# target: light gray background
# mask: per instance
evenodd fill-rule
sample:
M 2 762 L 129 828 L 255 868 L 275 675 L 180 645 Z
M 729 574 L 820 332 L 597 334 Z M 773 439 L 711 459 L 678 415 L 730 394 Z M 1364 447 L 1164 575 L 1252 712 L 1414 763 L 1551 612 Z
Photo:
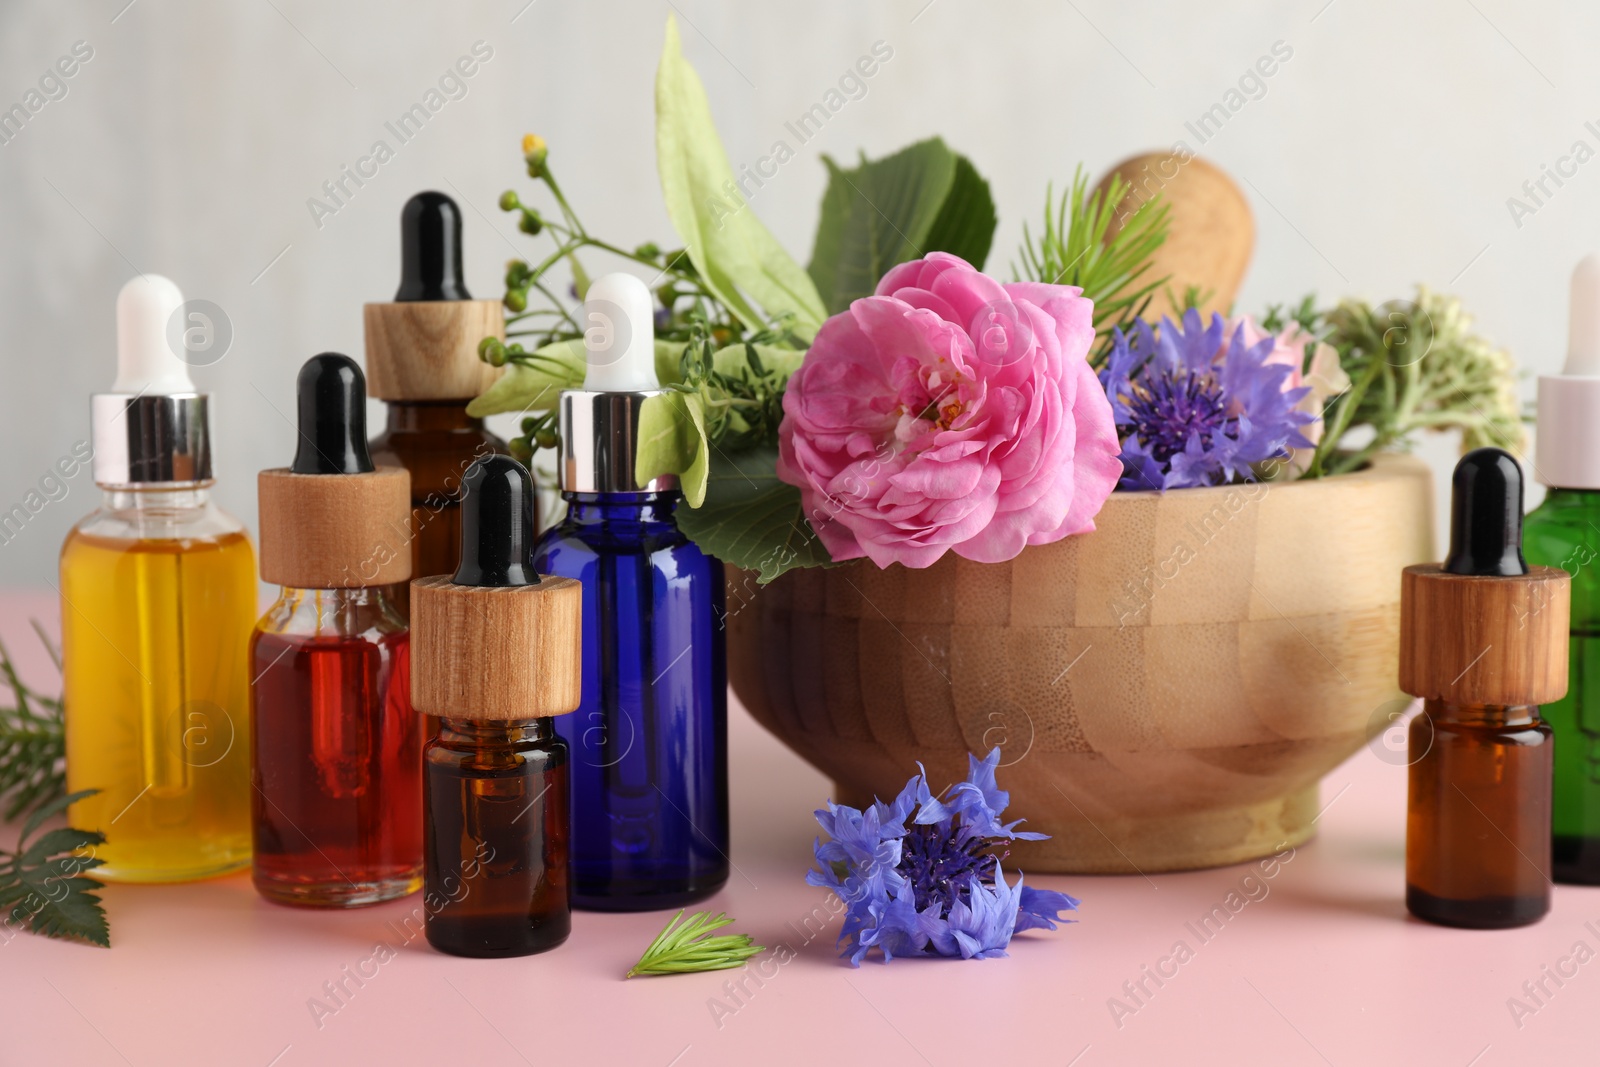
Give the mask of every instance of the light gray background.
M 1558 368 L 1565 346 L 1567 272 L 1600 238 L 1600 160 L 1591 160 L 1519 229 L 1505 201 L 1581 138 L 1600 150 L 1584 121 L 1600 119 L 1600 6 L 1495 0 L 1357 0 L 992 3 L 928 0 L 734 4 L 730 0 L 342 3 L 299 0 L 8 2 L 0 7 L 0 108 L 15 103 L 76 40 L 89 41 L 95 56 L 0 154 L 0 331 L 1 511 L 20 500 L 87 429 L 88 395 L 113 379 L 115 293 L 135 270 L 163 273 L 227 310 L 236 335 L 230 354 L 194 377 L 215 395 L 219 502 L 255 526 L 255 471 L 290 459 L 293 375 L 306 356 L 328 349 L 361 354 L 361 303 L 391 298 L 398 277 L 397 210 L 415 190 L 438 187 L 466 201 L 468 279 L 475 296 L 499 296 L 503 260 L 535 248 L 493 204 L 504 187 L 526 189 L 517 142 L 526 130 L 547 137 L 556 173 L 591 230 L 620 242 L 672 241 L 654 165 L 652 85 L 665 17 L 676 9 L 686 52 L 706 83 L 734 165 L 756 159 L 878 39 L 894 48 L 893 60 L 751 202 L 800 261 L 807 259 L 825 174 L 815 155 L 882 154 L 934 132 L 971 157 L 992 183 L 1002 222 L 988 267 L 1005 274 L 1024 221 L 1039 215 L 1046 181 L 1065 182 L 1081 160 L 1097 174 L 1121 157 L 1182 139 L 1247 182 L 1259 229 L 1257 255 L 1239 304 L 1244 311 L 1306 293 L 1403 297 L 1418 280 L 1461 295 L 1484 329 L 1534 373 Z M 478 39 L 495 50 L 461 99 L 448 105 L 319 231 L 305 203 L 385 132 Z M 64 533 L 99 497 L 85 473 L 0 552 L 0 586 L 43 586 Z M 1279 40 L 1294 55 L 1207 145 L 1185 130 Z M 1435 440 L 1423 452 L 1447 471 L 1455 445 Z

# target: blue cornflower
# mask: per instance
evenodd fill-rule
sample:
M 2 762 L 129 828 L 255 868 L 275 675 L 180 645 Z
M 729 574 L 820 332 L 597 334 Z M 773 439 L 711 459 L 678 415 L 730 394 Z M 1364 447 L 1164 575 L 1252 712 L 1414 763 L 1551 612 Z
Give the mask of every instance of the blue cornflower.
M 835 891 L 847 906 L 840 941 L 854 966 L 875 946 L 887 960 L 896 956 L 929 955 L 980 959 L 1003 955 L 1013 933 L 1036 928 L 1054 929 L 1079 902 L 1067 894 L 1006 882 L 995 849 L 1015 840 L 1043 840 L 1048 835 L 1015 830 L 1022 820 L 1001 821 L 1010 796 L 995 784 L 1000 751 L 997 747 L 983 761 L 969 756 L 969 778 L 935 797 L 926 784 L 925 772 L 913 776 L 892 803 L 876 802 L 864 811 L 830 802 L 815 815 L 830 839 L 814 844 L 817 867 L 807 873 L 807 883 Z
M 1208 326 L 1192 307 L 1184 313 L 1181 326 L 1164 317 L 1157 332 L 1142 320 L 1135 320 L 1131 339 L 1116 328 L 1108 361 L 1101 374 L 1122 443 L 1123 476 L 1117 489 L 1132 490 L 1203 486 L 1255 479 L 1254 465 L 1289 455 L 1289 449 L 1312 447 L 1300 429 L 1317 418 L 1295 408 L 1310 388 L 1285 388 L 1295 369 L 1287 364 L 1266 362 L 1275 344 L 1271 337 L 1247 346 L 1242 321 L 1228 338 L 1223 318 L 1214 312 Z

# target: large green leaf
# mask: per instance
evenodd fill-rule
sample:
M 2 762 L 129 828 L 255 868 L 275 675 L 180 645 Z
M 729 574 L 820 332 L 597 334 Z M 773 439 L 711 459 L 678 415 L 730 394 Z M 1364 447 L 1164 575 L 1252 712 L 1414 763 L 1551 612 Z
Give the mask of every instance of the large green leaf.
M 582 388 L 586 372 L 586 355 L 582 338 L 551 343 L 536 350 L 528 360 L 509 364 L 504 373 L 490 388 L 470 402 L 467 408 L 468 414 L 477 418 L 505 412 L 528 413 L 550 410 L 556 406 L 561 390 Z M 685 343 L 656 340 L 654 344 L 658 380 L 664 384 L 677 383 L 680 377 L 680 358 Z
M 997 220 L 990 190 L 973 165 L 936 137 L 914 144 L 880 160 L 867 160 L 863 154 L 858 166 L 848 171 L 824 155 L 829 177 L 809 270 L 830 314 L 841 312 L 854 300 L 871 294 L 880 279 L 891 267 L 934 251 L 950 252 L 981 268 L 990 248 Z
M 758 581 L 765 584 L 793 567 L 834 565 L 805 518 L 798 489 L 779 480 L 775 474 L 776 448 L 768 445 L 729 455 L 713 450 L 705 502 L 697 509 L 679 509 L 675 517 L 680 528 L 704 551 L 729 564 L 758 573 Z
M 734 175 L 712 118 L 704 87 L 682 53 L 675 20 L 669 15 L 656 86 L 658 168 L 668 215 L 703 281 L 718 299 L 752 328 L 764 323 L 756 304 L 771 318 L 792 313 L 794 332 L 804 339 L 812 338 L 827 314 L 808 273 L 788 254 L 738 195 Z
M 701 397 L 697 394 L 672 391 L 647 398 L 640 409 L 635 477 L 641 485 L 663 474 L 678 474 L 680 488 L 690 508 L 700 508 L 706 496 L 709 459 L 709 448 L 703 414 Z

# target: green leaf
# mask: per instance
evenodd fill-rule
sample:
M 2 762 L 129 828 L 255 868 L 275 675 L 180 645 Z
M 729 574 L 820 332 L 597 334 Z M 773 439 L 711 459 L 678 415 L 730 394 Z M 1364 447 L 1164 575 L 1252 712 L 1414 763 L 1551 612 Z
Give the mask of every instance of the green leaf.
M 924 252 L 941 251 L 960 256 L 981 271 L 989 253 L 997 223 L 997 213 L 989 186 L 966 156 L 955 155 L 956 169 L 951 189 L 924 243 Z
M 507 365 L 506 372 L 487 390 L 468 404 L 467 411 L 473 418 L 506 412 L 525 413 L 555 409 L 562 390 L 581 388 L 587 371 L 584 343 L 580 337 L 549 344 Z M 654 344 L 658 380 L 663 384 L 674 384 L 680 379 L 679 362 L 684 343 L 658 340 Z
M 775 375 L 781 381 L 786 382 L 799 367 L 805 355 L 804 351 L 760 343 L 739 342 L 717 350 L 713 355 L 713 367 L 717 373 L 734 377 L 746 370 L 754 371 L 748 361 L 748 350 L 753 349 L 764 370 Z
M 734 921 L 721 913 L 695 912 L 685 920 L 681 909 L 645 951 L 625 977 L 699 972 L 735 968 L 766 949 L 753 944 L 750 935 L 737 934 L 710 936 L 712 932 L 730 925 Z
M 870 295 L 885 272 L 897 264 L 940 250 L 954 254 L 981 268 L 989 250 L 997 221 L 990 190 L 973 165 L 935 137 L 912 145 L 880 160 L 869 160 L 863 155 L 858 166 L 846 171 L 826 155 L 822 159 L 830 175 L 808 271 L 831 314 L 845 310 L 853 300 Z
M 99 792 L 96 788 L 74 792 L 58 797 L 42 804 L 33 811 L 25 822 L 18 840 L 19 849 L 29 836 L 47 819 L 63 811 L 70 805 Z
M 61 812 L 68 805 L 98 791 L 89 789 L 47 801 L 34 810 L 26 821 L 15 852 L 0 851 L 0 921 L 49 937 L 75 939 L 109 948 L 108 924 L 98 894 L 103 884 L 83 873 L 104 864 L 92 851 L 106 840 L 102 833 L 71 828 L 50 829 L 29 845 L 27 839 L 47 819 Z
M 705 502 L 698 508 L 681 510 L 675 515 L 679 526 L 702 550 L 728 564 L 758 573 L 758 581 L 765 584 L 793 567 L 832 566 L 832 560 L 804 517 L 799 490 L 777 478 L 774 467 L 777 453 L 776 446 L 763 446 L 731 454 L 713 450 Z
M 669 16 L 656 84 L 657 160 L 667 212 L 701 279 L 720 302 L 752 328 L 764 322 L 756 304 L 772 319 L 792 314 L 794 332 L 805 340 L 813 337 L 827 314 L 810 277 L 777 241 L 738 194 L 732 169 L 714 123 L 703 85 L 682 53 L 675 19 Z
M 701 398 L 698 394 L 673 391 L 647 398 L 640 409 L 635 477 L 641 485 L 663 474 L 676 474 L 686 503 L 692 508 L 698 508 L 705 499 L 709 461 L 709 450 Z

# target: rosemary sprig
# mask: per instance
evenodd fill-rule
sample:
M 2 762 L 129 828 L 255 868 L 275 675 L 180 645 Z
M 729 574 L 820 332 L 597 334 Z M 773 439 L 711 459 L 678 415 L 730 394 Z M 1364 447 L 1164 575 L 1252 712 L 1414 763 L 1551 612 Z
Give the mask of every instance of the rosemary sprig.
M 0 850 L 0 922 L 54 938 L 77 940 L 110 948 L 108 921 L 98 895 L 102 883 L 83 874 L 105 862 L 94 855 L 94 848 L 106 841 L 102 833 L 65 827 L 49 830 L 30 843 L 29 838 L 49 818 L 65 810 L 71 804 L 99 791 L 87 790 L 56 797 L 33 810 L 23 827 L 15 851 Z
M 681 909 L 645 951 L 625 977 L 700 972 L 734 968 L 764 950 L 764 946 L 754 945 L 749 935 L 737 934 L 710 936 L 711 932 L 729 925 L 734 921 L 721 913 L 695 912 L 685 920 Z
M 4 801 L 3 817 L 6 822 L 16 819 L 22 812 L 60 796 L 65 790 L 63 704 L 59 698 L 48 697 L 31 689 L 22 681 L 6 648 L 0 642 L 0 680 L 12 691 L 12 706 L 0 708 L 0 801 Z M 36 621 L 32 625 L 59 671 L 61 664 L 60 653 Z
M 1024 223 L 1024 240 L 1019 252 L 1022 267 L 1012 266 L 1017 277 L 1041 282 L 1079 286 L 1094 303 L 1093 321 L 1099 339 L 1090 361 L 1097 365 L 1109 349 L 1112 328 L 1125 328 L 1147 308 L 1152 296 L 1168 279 L 1146 277 L 1156 251 L 1167 240 L 1170 208 L 1159 194 L 1129 210 L 1124 207 L 1132 187 L 1117 175 L 1105 189 L 1089 193 L 1087 174 L 1080 165 L 1069 188 L 1057 202 L 1052 188 L 1047 189 L 1043 229 L 1037 241 Z M 1114 220 L 1121 224 L 1114 234 L 1109 231 Z

